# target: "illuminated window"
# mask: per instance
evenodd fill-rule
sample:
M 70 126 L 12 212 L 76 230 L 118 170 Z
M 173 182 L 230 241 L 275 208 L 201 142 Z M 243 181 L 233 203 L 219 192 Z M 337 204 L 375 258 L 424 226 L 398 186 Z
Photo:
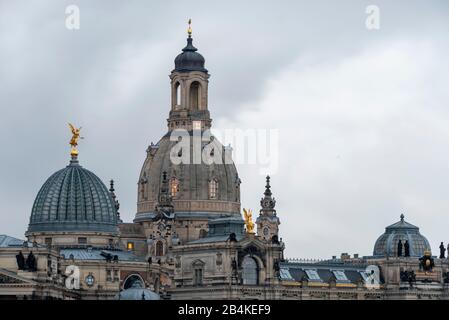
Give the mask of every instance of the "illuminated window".
M 193 130 L 201 130 L 201 121 L 194 121 L 192 122 Z
M 175 197 L 177 194 L 179 190 L 179 182 L 177 178 L 176 177 L 172 177 L 170 181 L 170 193 L 172 197 Z
M 213 199 L 217 198 L 218 188 L 218 181 L 216 179 L 212 179 L 209 183 L 209 196 L 212 200 Z
M 134 250 L 134 242 L 127 242 L 127 249 L 130 250 Z

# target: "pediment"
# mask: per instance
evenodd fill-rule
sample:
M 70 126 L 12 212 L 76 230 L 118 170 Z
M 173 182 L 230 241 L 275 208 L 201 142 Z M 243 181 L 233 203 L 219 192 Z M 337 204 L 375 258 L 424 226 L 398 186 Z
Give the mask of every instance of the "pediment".
M 257 248 L 259 252 L 260 251 L 265 251 L 266 245 L 266 243 L 257 238 L 245 238 L 239 242 L 240 246 L 244 249 L 249 248 Z

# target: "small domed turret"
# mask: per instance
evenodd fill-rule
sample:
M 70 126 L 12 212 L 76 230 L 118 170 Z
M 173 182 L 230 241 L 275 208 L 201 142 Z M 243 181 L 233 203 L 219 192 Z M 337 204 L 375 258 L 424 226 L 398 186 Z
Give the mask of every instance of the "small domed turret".
M 400 240 L 404 245 L 407 240 L 409 248 L 409 255 L 412 257 L 419 257 L 423 256 L 425 251 L 430 249 L 430 245 L 427 239 L 419 233 L 419 228 L 409 223 L 404 220 L 404 215 L 402 214 L 400 218 L 400 221 L 387 227 L 385 233 L 380 236 L 375 243 L 373 255 L 376 257 L 389 256 L 391 257 L 398 256 L 398 245 Z M 405 255 L 404 251 L 401 255 Z
M 187 45 L 181 50 L 184 51 L 175 58 L 175 67 L 174 71 L 181 72 L 185 72 L 198 71 L 208 73 L 204 66 L 205 64 L 205 59 L 201 54 L 197 52 L 198 49 L 193 46 L 193 40 L 191 36 L 192 31 L 190 25 L 192 20 L 189 20 L 189 27 L 188 32 Z

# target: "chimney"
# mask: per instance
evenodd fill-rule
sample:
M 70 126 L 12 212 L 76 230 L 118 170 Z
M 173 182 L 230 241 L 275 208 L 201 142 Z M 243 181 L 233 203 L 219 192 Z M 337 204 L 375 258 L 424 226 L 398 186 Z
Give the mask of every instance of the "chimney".
M 345 260 L 350 259 L 350 255 L 347 253 L 342 253 L 341 256 L 341 260 Z

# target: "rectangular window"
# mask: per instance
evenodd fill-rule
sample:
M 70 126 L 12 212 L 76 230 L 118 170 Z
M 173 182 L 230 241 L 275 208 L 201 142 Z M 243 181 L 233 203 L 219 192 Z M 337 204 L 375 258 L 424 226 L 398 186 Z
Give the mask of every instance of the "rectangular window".
M 130 250 L 134 250 L 134 242 L 127 242 L 127 249 Z
M 45 245 L 50 246 L 52 245 L 52 238 L 45 238 Z
M 196 286 L 201 286 L 203 283 L 203 270 L 200 268 L 194 270 L 194 279 L 193 284 Z
M 87 238 L 85 237 L 79 237 L 78 240 L 78 244 L 87 244 Z

